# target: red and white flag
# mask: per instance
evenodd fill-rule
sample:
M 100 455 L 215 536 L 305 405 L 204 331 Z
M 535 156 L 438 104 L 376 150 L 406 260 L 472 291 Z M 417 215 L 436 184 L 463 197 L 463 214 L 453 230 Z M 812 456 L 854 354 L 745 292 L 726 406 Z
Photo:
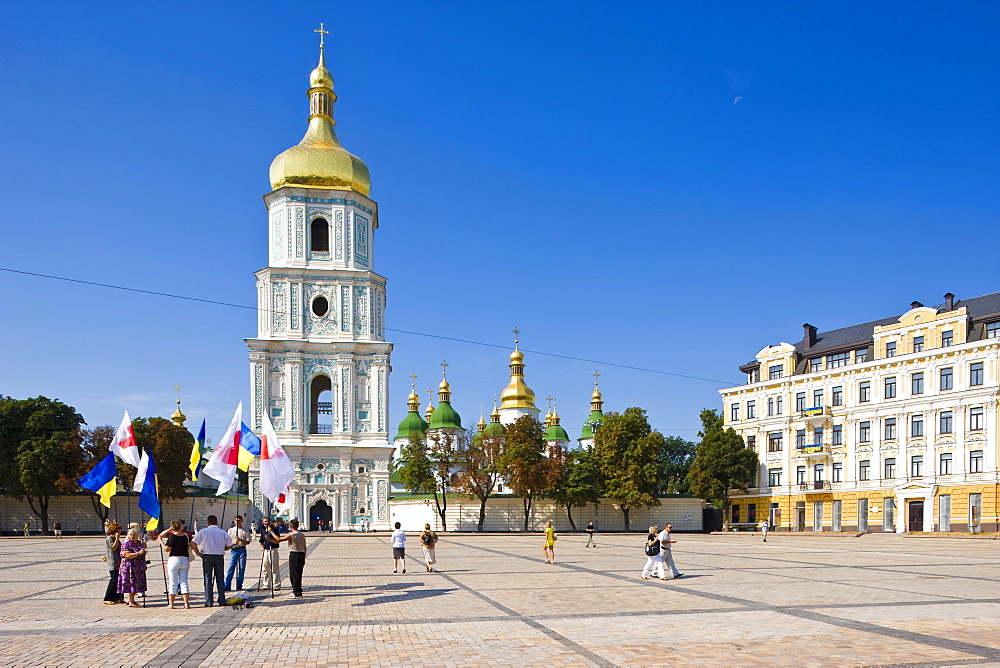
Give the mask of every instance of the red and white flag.
M 123 461 L 137 468 L 140 466 L 141 453 L 137 443 L 135 435 L 128 412 L 126 410 L 122 421 L 118 428 L 112 441 L 109 446 L 109 450 Z
M 297 474 L 291 461 L 280 445 L 269 417 L 265 414 L 263 418 L 263 432 L 262 436 L 259 468 L 260 472 L 260 488 L 263 495 L 271 501 L 277 503 L 281 495 L 288 495 L 288 488 L 291 482 L 295 480 Z
M 216 496 L 222 495 L 229 491 L 233 485 L 238 465 L 241 439 L 242 409 L 242 402 L 240 402 L 228 429 L 203 470 L 206 475 L 221 482 Z
M 274 505 L 278 515 L 286 514 L 290 514 L 291 508 L 291 503 L 290 488 L 286 487 L 285 489 L 274 502 Z

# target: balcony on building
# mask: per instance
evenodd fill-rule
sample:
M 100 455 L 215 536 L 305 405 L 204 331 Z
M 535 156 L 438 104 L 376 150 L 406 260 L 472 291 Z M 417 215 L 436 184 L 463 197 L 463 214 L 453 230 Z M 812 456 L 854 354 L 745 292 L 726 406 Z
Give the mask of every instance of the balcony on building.
M 801 483 L 797 486 L 799 491 L 822 491 L 831 490 L 832 486 L 830 481 L 814 481 L 807 483 Z

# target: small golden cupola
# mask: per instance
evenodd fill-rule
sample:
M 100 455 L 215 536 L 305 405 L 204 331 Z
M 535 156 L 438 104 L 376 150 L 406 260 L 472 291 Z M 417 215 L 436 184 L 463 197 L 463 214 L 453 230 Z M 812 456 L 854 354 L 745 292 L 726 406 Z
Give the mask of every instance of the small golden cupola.
M 333 90 L 334 82 L 332 75 L 325 65 L 323 36 L 325 32 L 320 25 L 321 38 L 319 63 L 311 73 L 308 94 L 310 102 L 310 112 L 307 131 L 299 143 L 278 155 L 270 165 L 270 180 L 272 189 L 276 190 L 283 186 L 297 186 L 355 191 L 368 197 L 371 187 L 369 170 L 361 159 L 347 151 L 340 143 L 335 132 L 334 107 L 337 97 Z
M 535 394 L 526 384 L 524 380 L 524 356 L 519 349 L 519 330 L 515 330 L 515 349 L 510 356 L 510 382 L 501 395 L 501 409 L 529 409 L 537 416 L 538 410 L 535 405 Z
M 179 385 L 174 387 L 177 391 L 177 396 L 176 403 L 177 407 L 174 413 L 169 417 L 176 426 L 183 427 L 185 426 L 186 416 L 181 410 L 180 405 L 181 405 L 180 390 L 183 388 Z

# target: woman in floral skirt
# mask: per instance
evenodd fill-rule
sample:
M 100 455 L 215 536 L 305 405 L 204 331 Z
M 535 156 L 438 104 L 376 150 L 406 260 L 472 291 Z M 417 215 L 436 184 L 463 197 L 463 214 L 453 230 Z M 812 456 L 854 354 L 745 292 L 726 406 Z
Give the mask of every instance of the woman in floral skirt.
M 128 607 L 140 607 L 135 601 L 135 593 L 146 593 L 146 549 L 138 529 L 133 528 L 128 531 L 127 540 L 121 545 L 121 552 L 122 560 L 119 568 L 118 593 L 128 593 Z

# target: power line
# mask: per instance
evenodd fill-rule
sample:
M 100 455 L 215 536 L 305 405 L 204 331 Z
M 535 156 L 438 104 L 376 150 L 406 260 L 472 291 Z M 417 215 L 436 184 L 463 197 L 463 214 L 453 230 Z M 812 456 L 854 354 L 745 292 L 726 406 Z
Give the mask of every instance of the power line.
M 222 306 L 258 311 L 270 312 L 266 309 L 259 309 L 258 307 L 148 290 L 96 282 L 0 267 L 0 271 L 11 273 L 124 291 Z M 623 364 L 596 360 L 542 351 L 525 349 L 524 351 L 533 354 L 644 372 L 702 381 L 728 386 L 735 384 L 731 381 L 724 381 L 685 374 Z M 386 331 L 403 334 L 431 338 L 506 350 L 509 346 L 413 331 L 385 327 Z

